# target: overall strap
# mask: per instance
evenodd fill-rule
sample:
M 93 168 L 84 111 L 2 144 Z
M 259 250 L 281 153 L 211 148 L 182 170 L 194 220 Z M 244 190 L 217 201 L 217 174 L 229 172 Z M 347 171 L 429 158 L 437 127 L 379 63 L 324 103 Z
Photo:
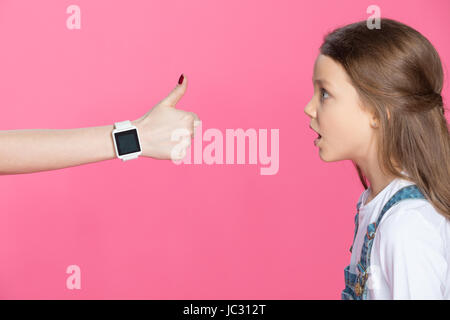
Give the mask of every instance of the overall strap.
M 351 253 L 352 251 L 355 239 L 357 234 L 359 223 L 359 209 L 362 202 L 362 200 L 359 200 L 356 206 L 357 210 L 357 212 L 354 219 L 355 221 L 355 225 L 354 236 L 352 244 L 349 250 Z
M 385 213 L 394 205 L 399 202 L 403 200 L 410 199 L 425 199 L 425 197 L 416 185 L 410 185 L 405 187 L 404 187 L 397 191 L 389 200 L 384 206 L 378 217 L 376 222 L 368 225 L 366 237 L 369 242 L 369 247 L 365 255 L 364 267 L 370 266 L 370 253 L 372 245 L 372 241 L 375 236 L 376 231 Z
M 366 280 L 368 275 L 367 271 L 367 267 L 370 266 L 370 255 L 374 237 L 377 229 L 385 213 L 394 205 L 399 202 L 403 200 L 410 199 L 425 199 L 425 197 L 416 185 L 409 185 L 398 190 L 389 200 L 383 207 L 376 221 L 376 222 L 369 224 L 367 228 L 367 232 L 364 239 L 364 243 L 362 249 L 360 260 L 357 265 L 360 273 L 360 277 Z M 364 280 L 361 287 L 364 288 Z

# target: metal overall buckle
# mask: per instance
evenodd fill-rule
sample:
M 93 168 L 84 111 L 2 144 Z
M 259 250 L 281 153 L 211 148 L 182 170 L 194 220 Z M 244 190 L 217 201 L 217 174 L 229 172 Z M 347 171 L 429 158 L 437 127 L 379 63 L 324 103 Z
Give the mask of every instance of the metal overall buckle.
M 361 275 L 363 276 L 359 275 L 358 276 L 355 287 L 355 293 L 358 297 L 362 295 L 364 290 L 365 284 L 367 280 L 368 276 L 368 273 L 365 272 Z
M 377 223 L 375 222 L 373 223 L 368 226 L 367 234 L 365 235 L 367 235 L 367 239 L 370 240 L 374 239 L 376 231 L 377 225 Z

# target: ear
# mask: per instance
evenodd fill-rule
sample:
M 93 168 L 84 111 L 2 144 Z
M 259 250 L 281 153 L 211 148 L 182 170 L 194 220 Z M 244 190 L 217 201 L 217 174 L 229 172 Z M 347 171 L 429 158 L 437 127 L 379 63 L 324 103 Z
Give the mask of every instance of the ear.
M 380 123 L 378 122 L 380 121 L 378 117 L 377 117 L 375 113 L 372 113 L 370 120 L 370 126 L 374 128 L 378 128 Z M 386 112 L 388 120 L 389 122 L 390 116 L 390 111 L 387 107 L 386 110 Z
M 375 115 L 376 114 L 372 114 L 372 116 L 370 118 L 370 126 L 373 128 L 378 128 L 379 124 L 379 120 L 378 119 Z

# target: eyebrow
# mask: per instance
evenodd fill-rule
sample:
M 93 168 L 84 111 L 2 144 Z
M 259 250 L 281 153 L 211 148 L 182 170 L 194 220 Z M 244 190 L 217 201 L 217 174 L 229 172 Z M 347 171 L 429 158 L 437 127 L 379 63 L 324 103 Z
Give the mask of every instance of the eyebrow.
M 332 87 L 332 84 L 326 80 L 324 79 L 316 79 L 312 78 L 313 83 L 317 83 L 316 82 L 320 84 L 324 84 L 328 85 Z

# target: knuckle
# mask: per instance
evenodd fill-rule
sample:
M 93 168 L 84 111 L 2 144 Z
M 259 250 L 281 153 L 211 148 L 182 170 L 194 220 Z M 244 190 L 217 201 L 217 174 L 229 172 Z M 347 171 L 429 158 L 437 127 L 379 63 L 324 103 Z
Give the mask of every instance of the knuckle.
M 189 111 L 187 112 L 186 113 L 186 119 L 187 119 L 191 122 L 193 122 L 197 117 L 195 113 Z

